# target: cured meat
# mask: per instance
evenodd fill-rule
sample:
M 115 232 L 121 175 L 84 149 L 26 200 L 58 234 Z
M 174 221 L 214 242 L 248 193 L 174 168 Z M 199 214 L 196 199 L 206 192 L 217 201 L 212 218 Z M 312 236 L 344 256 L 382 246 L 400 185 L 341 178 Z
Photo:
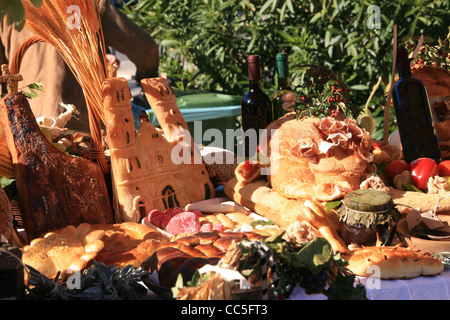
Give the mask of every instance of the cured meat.
M 114 218 L 103 173 L 98 165 L 86 159 L 71 156 L 56 149 L 45 137 L 41 131 L 32 112 L 26 97 L 21 93 L 10 93 L 0 101 L 0 121 L 5 131 L 6 141 L 11 154 L 19 197 L 19 202 L 25 230 L 29 241 L 51 230 L 63 228 L 69 225 L 78 225 L 84 222 L 93 224 L 102 223 L 114 223 Z
M 201 228 L 199 218 L 195 213 L 191 212 L 182 212 L 173 217 L 170 221 L 167 226 L 167 232 L 173 235 L 177 235 L 183 233 L 195 233 L 199 232 Z

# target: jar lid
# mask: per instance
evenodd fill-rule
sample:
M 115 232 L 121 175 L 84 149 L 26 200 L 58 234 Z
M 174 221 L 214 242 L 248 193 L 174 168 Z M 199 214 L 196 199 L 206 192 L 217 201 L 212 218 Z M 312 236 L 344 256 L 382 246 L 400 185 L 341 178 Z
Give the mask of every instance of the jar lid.
M 383 212 L 389 210 L 393 207 L 393 201 L 391 196 L 385 192 L 374 190 L 361 189 L 349 193 L 345 196 L 343 200 L 345 204 L 348 208 L 356 211 L 369 212 Z
M 341 208 L 339 210 L 340 220 L 345 222 L 348 224 L 360 224 L 372 229 L 374 226 L 388 222 L 397 222 L 400 216 L 398 211 L 394 207 L 392 197 L 387 193 L 377 190 L 360 189 L 349 193 L 343 199 Z

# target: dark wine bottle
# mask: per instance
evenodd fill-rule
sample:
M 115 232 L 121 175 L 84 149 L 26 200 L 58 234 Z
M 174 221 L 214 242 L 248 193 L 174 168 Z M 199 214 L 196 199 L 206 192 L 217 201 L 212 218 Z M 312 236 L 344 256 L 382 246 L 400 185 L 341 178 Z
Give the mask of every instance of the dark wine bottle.
M 261 81 L 260 56 L 256 55 L 250 55 L 248 58 L 249 90 L 243 98 L 241 103 L 242 121 L 242 128 L 244 132 L 244 148 L 245 157 L 251 157 L 255 155 L 259 141 L 260 130 L 266 129 L 270 123 L 272 118 L 272 105 L 271 100 L 267 94 L 262 90 Z
M 420 80 L 413 78 L 407 51 L 405 48 L 399 48 L 397 52 L 397 69 L 399 76 L 399 80 L 395 86 L 393 92 L 393 100 L 400 138 L 402 145 L 404 159 L 409 162 L 421 157 L 426 157 L 434 159 L 437 161 L 441 161 L 441 152 L 433 121 L 432 114 L 426 87 Z
M 278 83 L 277 88 L 271 97 L 273 109 L 272 122 L 283 116 L 287 113 L 293 111 L 295 106 L 298 101 L 298 97 L 297 93 L 293 91 L 290 85 L 290 80 L 288 62 L 288 55 L 285 53 L 280 53 L 276 55 L 277 69 L 277 77 Z

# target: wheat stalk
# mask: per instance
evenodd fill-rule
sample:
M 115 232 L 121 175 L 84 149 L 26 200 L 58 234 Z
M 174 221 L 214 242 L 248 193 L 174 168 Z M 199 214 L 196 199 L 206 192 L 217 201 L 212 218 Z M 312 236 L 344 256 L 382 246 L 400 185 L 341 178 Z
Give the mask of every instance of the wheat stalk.
M 58 51 L 75 76 L 83 91 L 88 109 L 90 130 L 94 144 L 94 156 L 101 158 L 99 162 L 105 172 L 109 171 L 104 154 L 101 149 L 102 144 L 101 123 L 104 119 L 102 96 L 101 90 L 103 81 L 107 78 L 106 50 L 97 2 L 96 0 L 44 0 L 40 8 L 35 7 L 29 0 L 22 0 L 26 13 L 26 27 L 44 41 L 54 46 Z M 77 19 L 70 22 L 76 12 L 68 10 L 70 6 L 76 6 L 80 14 Z

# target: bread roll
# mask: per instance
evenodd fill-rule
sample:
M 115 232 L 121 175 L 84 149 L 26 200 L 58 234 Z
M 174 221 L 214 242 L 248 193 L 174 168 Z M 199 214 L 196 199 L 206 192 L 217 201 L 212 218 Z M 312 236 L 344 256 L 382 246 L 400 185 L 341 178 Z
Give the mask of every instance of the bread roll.
M 254 212 L 273 221 L 282 228 L 287 228 L 298 220 L 307 222 L 320 231 L 320 235 L 328 240 L 332 246 L 334 251 L 346 252 L 347 248 L 340 237 L 333 228 L 334 224 L 328 219 L 322 217 L 304 204 L 304 200 L 294 199 L 287 199 L 278 192 L 269 187 L 267 181 L 260 179 L 252 183 L 243 185 L 239 184 L 236 179 L 231 179 L 225 186 L 225 192 L 228 196 L 239 204 L 248 208 Z
M 208 257 L 208 258 L 215 257 L 222 255 L 224 252 L 223 250 L 218 248 L 212 244 L 199 244 L 194 248 L 200 251 Z
M 352 251 L 349 255 L 344 257 L 349 263 L 347 268 L 355 274 L 359 276 L 368 277 L 378 277 L 382 279 L 406 279 L 421 276 L 429 276 L 439 274 L 444 270 L 444 266 L 442 262 L 429 256 L 418 253 L 408 248 L 398 247 L 386 247 L 366 247 Z

